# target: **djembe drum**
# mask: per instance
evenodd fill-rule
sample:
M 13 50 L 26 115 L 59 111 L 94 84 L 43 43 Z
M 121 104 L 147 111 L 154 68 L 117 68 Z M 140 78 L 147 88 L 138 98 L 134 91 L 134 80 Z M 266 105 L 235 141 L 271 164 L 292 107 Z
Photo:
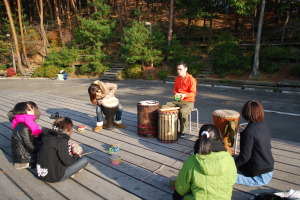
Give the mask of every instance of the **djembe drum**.
M 116 114 L 118 109 L 119 101 L 116 97 L 111 97 L 107 98 L 103 98 L 102 101 L 102 108 L 103 114 L 104 114 L 106 119 L 103 128 L 104 128 L 109 130 L 114 129 L 115 125 L 114 121 L 114 117 Z
M 163 108 L 158 110 L 159 119 L 158 122 L 158 139 L 160 142 L 167 143 L 172 143 L 177 142 L 178 136 L 178 109 L 174 108 Z
M 216 110 L 213 112 L 213 116 L 214 124 L 220 131 L 222 133 L 224 145 L 227 150 L 231 155 L 232 153 L 232 148 L 234 144 L 234 138 L 236 134 L 237 130 L 239 117 L 241 115 L 237 112 L 232 110 Z
M 158 114 L 157 112 L 160 106 L 159 107 L 159 102 L 154 100 L 148 100 L 144 101 L 140 101 L 137 105 L 138 115 L 138 135 L 144 137 L 151 138 L 157 136 L 157 131 L 158 125 L 157 127 L 158 119 Z
M 83 150 L 81 146 L 77 145 L 73 147 L 72 148 L 72 154 L 78 154 L 78 155 L 82 154 Z

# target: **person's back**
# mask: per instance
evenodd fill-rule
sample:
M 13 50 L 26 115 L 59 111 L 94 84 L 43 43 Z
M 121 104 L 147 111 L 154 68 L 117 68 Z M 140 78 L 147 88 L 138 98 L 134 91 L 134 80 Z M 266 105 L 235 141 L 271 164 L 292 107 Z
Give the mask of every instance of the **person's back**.
M 234 161 L 229 153 L 225 151 L 218 152 L 213 152 L 207 155 L 203 155 L 197 154 L 190 156 L 184 165 L 180 172 L 176 181 L 176 191 L 180 194 L 184 194 L 189 192 L 191 187 L 192 193 L 185 196 L 184 199 L 190 199 L 223 200 L 227 200 L 231 199 L 232 193 L 232 187 L 236 179 L 236 169 Z M 190 180 L 185 179 L 185 177 L 181 176 L 180 177 L 180 173 L 191 175 Z
M 43 128 L 43 143 L 40 150 L 38 154 L 38 165 L 37 169 L 39 174 L 38 175 L 41 180 L 49 182 L 56 182 L 60 180 L 63 176 L 65 171 L 66 166 L 74 163 L 79 156 L 73 157 L 72 155 L 68 155 L 69 149 L 68 150 L 69 145 L 68 144 L 70 137 L 66 134 L 62 132 L 51 129 Z
M 71 119 L 67 117 L 62 117 L 55 120 L 53 124 L 53 129 L 43 128 L 43 143 L 38 153 L 37 166 L 36 164 L 37 173 L 37 177 L 41 180 L 49 182 L 57 182 L 62 181 L 67 179 L 77 172 L 84 168 L 88 162 L 86 158 L 79 155 L 75 153 L 72 153 L 72 145 L 70 141 L 70 136 L 74 129 L 73 123 Z
M 173 195 L 173 200 L 182 199 L 182 195 L 186 199 L 225 200 L 231 200 L 233 186 L 236 180 L 237 172 L 234 160 L 231 155 L 227 152 L 222 143 L 222 137 L 220 131 L 213 125 L 207 124 L 202 126 L 199 132 L 199 138 L 196 142 L 194 147 L 195 151 L 195 155 L 190 156 L 185 162 L 179 172 L 177 177 L 175 186 L 176 190 Z

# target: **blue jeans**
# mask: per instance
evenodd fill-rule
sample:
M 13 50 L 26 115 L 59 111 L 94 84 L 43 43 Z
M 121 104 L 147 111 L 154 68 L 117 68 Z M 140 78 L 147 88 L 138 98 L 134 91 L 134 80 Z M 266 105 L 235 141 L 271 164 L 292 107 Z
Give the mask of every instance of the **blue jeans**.
M 100 105 L 96 107 L 96 110 L 97 122 L 102 122 L 104 119 L 102 111 L 102 105 Z M 119 102 L 118 108 L 115 119 L 116 121 L 120 121 L 121 119 L 123 108 L 121 104 Z
M 236 174 L 238 175 L 236 180 L 236 184 L 252 186 L 260 186 L 268 184 L 272 178 L 273 172 L 274 171 L 263 174 L 259 175 L 261 176 L 249 177 L 245 176 L 241 174 Z
M 80 170 L 87 166 L 88 162 L 87 158 L 85 157 L 81 157 L 77 159 L 75 163 L 67 167 L 66 167 L 64 175 L 60 181 L 63 181 L 69 178 L 74 174 Z

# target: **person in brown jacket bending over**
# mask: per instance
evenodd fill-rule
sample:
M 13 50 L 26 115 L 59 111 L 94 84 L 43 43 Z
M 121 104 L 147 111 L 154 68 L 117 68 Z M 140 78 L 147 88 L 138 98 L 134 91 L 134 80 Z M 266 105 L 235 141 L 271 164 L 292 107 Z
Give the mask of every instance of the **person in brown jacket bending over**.
M 92 103 L 96 108 L 97 121 L 96 126 L 94 129 L 95 132 L 99 132 L 103 127 L 103 114 L 102 112 L 103 108 L 102 101 L 105 97 L 106 98 L 114 97 L 114 95 L 117 89 L 117 85 L 113 83 L 106 82 L 106 83 L 97 80 L 92 83 L 88 89 L 89 96 Z M 123 109 L 121 104 L 119 102 L 117 112 L 115 116 L 115 125 L 120 128 L 126 128 L 126 127 L 122 122 L 121 118 Z

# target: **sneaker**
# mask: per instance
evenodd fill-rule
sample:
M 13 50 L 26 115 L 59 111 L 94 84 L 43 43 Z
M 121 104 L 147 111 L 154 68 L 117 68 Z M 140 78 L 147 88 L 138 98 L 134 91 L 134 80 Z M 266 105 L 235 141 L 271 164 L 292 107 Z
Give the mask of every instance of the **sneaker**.
M 186 137 L 186 133 L 181 133 L 180 132 L 179 137 L 182 138 Z
M 97 126 L 94 128 L 94 132 L 100 132 L 98 131 L 102 130 L 103 126 Z
M 14 167 L 17 169 L 22 169 L 29 168 L 30 164 L 29 166 L 29 163 L 14 163 Z
M 115 123 L 115 125 L 119 128 L 123 128 L 123 129 L 127 127 L 125 125 L 121 123 L 119 124 L 120 123 Z

